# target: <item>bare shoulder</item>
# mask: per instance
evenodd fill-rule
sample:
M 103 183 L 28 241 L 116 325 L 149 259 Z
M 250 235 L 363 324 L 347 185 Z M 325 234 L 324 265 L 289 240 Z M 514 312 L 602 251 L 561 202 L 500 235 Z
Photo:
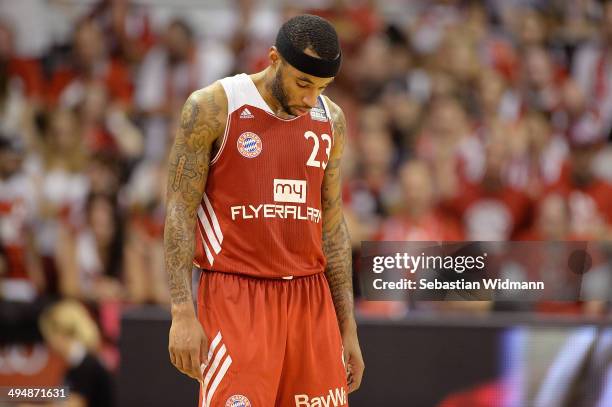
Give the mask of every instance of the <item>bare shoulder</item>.
M 333 127 L 335 137 L 344 137 L 346 130 L 346 121 L 344 113 L 340 107 L 327 96 L 323 96 L 327 102 L 328 107 L 330 111 Z
M 199 139 L 203 139 L 209 144 L 213 142 L 218 138 L 222 136 L 225 130 L 226 121 L 228 113 L 227 108 L 227 97 L 221 84 L 217 81 L 209 86 L 193 92 L 186 101 L 181 112 L 180 127 L 182 135 L 188 138 L 195 136 Z
M 327 167 L 337 167 L 340 163 L 335 161 L 341 157 L 347 137 L 346 132 L 346 121 L 345 116 L 341 108 L 327 96 L 323 96 L 327 103 L 330 113 L 332 122 L 333 134 L 333 147 L 330 162 Z
M 188 204 L 195 209 L 201 198 L 215 142 L 221 139 L 225 130 L 227 114 L 227 99 L 222 86 L 219 82 L 215 83 L 207 87 L 196 91 L 191 94 L 182 108 L 179 127 L 169 157 L 169 167 L 168 190 L 169 196 Z

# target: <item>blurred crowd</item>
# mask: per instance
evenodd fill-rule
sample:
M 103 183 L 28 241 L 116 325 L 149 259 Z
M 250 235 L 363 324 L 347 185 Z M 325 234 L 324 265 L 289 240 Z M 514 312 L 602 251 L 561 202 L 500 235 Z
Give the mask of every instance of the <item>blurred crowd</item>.
M 281 22 L 297 13 L 310 12 L 328 18 L 339 31 L 344 54 L 342 73 L 325 93 L 345 110 L 350 136 L 343 163 L 345 212 L 356 252 L 363 240 L 607 240 L 612 231 L 612 1 L 514 0 L 509 1 L 423 0 L 286 2 L 275 6 L 255 0 L 237 0 L 225 5 L 236 18 L 219 36 L 199 26 L 190 16 L 191 9 L 206 12 L 206 2 L 178 7 L 170 17 L 156 19 L 155 6 L 127 0 L 104 0 L 97 2 L 0 0 L 0 299 L 30 301 L 45 295 L 75 298 L 91 304 L 168 303 L 163 257 L 163 232 L 166 159 L 182 104 L 191 92 L 238 71 L 252 73 L 267 66 L 267 51 Z M 260 10 L 267 9 L 263 23 Z

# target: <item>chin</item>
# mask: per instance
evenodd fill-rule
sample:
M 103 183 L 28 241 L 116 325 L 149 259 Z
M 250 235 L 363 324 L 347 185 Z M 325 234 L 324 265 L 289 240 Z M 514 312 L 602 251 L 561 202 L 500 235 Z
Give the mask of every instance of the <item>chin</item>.
M 302 116 L 308 114 L 310 111 L 310 109 L 304 110 L 298 110 L 292 109 L 292 114 L 296 116 Z

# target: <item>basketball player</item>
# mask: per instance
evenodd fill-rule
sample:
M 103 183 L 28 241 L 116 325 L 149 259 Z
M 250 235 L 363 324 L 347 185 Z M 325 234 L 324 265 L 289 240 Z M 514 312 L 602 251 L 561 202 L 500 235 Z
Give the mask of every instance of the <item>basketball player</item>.
M 283 24 L 269 53 L 270 64 L 264 71 L 251 75 L 241 74 L 223 79 L 192 94 L 183 108 L 180 127 L 170 157 L 165 245 L 166 264 L 172 300 L 172 323 L 169 336 L 170 360 L 180 371 L 200 381 L 200 406 L 348 406 L 347 394 L 359 387 L 364 368 L 353 312 L 350 242 L 342 210 L 340 171 L 340 160 L 346 137 L 345 118 L 340 108 L 320 93 L 331 83 L 340 68 L 341 53 L 335 29 L 324 19 L 310 15 L 300 15 Z M 197 297 L 197 316 L 191 302 L 191 261 L 202 270 Z

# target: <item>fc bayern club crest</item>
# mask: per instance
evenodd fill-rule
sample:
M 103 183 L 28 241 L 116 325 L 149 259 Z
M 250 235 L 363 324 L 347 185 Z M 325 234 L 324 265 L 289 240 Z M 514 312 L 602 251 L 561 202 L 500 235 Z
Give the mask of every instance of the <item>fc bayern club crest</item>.
M 247 397 L 246 397 L 242 395 L 232 395 L 227 401 L 225 405 L 225 407 L 251 407 L 251 404 Z
M 254 133 L 250 132 L 245 132 L 240 135 L 237 142 L 237 148 L 241 155 L 247 158 L 255 158 L 261 153 L 262 149 L 262 142 L 259 136 Z

